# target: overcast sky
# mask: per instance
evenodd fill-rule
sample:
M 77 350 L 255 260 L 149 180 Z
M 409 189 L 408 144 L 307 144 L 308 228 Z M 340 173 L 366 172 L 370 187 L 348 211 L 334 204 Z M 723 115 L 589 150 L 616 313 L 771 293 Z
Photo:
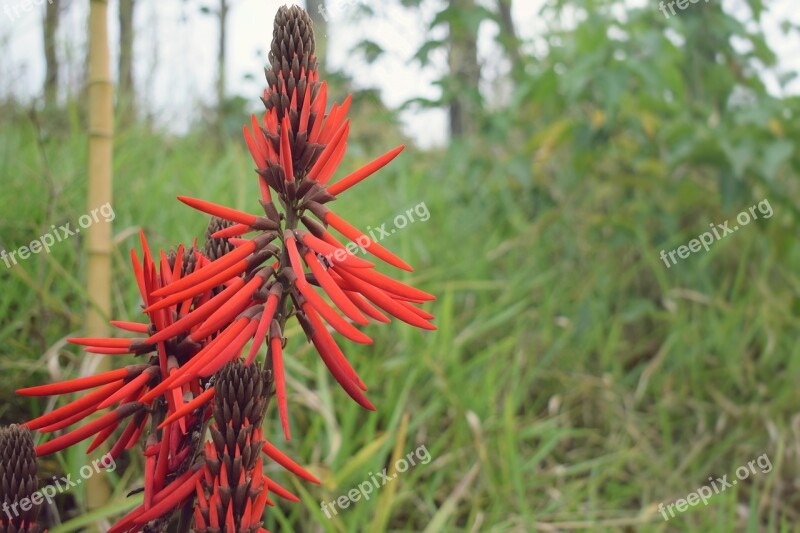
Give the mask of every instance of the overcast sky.
M 135 78 L 142 97 L 156 110 L 160 123 L 180 130 L 193 118 L 198 102 L 213 102 L 217 29 L 213 18 L 199 13 L 200 4 L 216 5 L 216 0 L 137 0 Z M 355 0 L 328 0 L 330 23 L 329 61 L 334 70 L 349 62 L 351 73 L 360 87 L 379 87 L 388 106 L 396 106 L 413 97 L 438 97 L 438 90 L 432 83 L 445 68 L 445 57 L 439 53 L 431 67 L 422 70 L 411 58 L 428 36 L 425 25 L 443 0 L 424 0 L 421 13 L 396 6 L 397 2 L 370 1 L 379 15 L 366 23 L 354 17 Z M 0 73 L 0 94 L 12 91 L 18 95 L 39 94 L 44 70 L 41 38 L 41 20 L 45 0 L 0 0 Z M 233 0 L 234 7 L 229 20 L 229 92 L 257 100 L 264 86 L 263 71 L 272 30 L 272 18 L 278 7 L 287 2 L 279 0 Z M 59 36 L 63 59 L 67 59 L 63 76 L 77 86 L 82 72 L 88 0 L 61 0 L 70 4 Z M 767 0 L 770 11 L 764 22 L 772 47 L 778 52 L 783 67 L 800 70 L 800 40 L 795 33 L 789 38 L 779 30 L 778 22 L 789 17 L 800 23 L 797 0 Z M 407 111 L 402 118 L 407 131 L 423 146 L 442 144 L 446 139 L 446 116 L 444 111 Z M 514 2 L 516 23 L 523 38 L 532 39 L 541 27 L 536 14 L 544 0 L 519 0 Z M 387 52 L 377 63 L 369 65 L 359 58 L 354 61 L 350 50 L 363 37 L 377 41 Z M 494 30 L 486 24 L 481 37 L 481 54 L 487 57 L 492 51 Z M 109 23 L 112 43 L 117 40 L 116 1 L 112 0 Z M 657 10 L 657 0 L 630 0 L 637 5 L 651 4 Z M 735 10 L 744 0 L 723 0 Z M 34 5 L 27 13 L 22 8 L 27 1 Z M 778 85 L 770 84 L 775 93 Z

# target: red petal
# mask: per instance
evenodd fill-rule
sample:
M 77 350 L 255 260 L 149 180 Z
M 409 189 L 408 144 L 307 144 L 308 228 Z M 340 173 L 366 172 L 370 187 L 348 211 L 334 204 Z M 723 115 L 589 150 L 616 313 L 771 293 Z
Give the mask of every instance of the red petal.
M 252 363 L 259 349 L 267 334 L 279 301 L 280 296 L 277 292 L 269 295 L 260 319 L 259 324 L 254 336 L 252 345 L 245 362 L 246 366 Z
M 269 442 L 265 442 L 262 451 L 268 456 L 290 472 L 301 478 L 316 484 L 320 484 L 319 480 L 282 452 Z
M 24 396 L 42 396 L 66 394 L 93 388 L 119 380 L 131 377 L 131 370 L 127 368 L 121 368 L 96 375 L 79 378 L 62 382 L 21 389 L 16 390 L 16 394 Z
M 250 226 L 256 223 L 257 217 L 254 215 L 216 204 L 202 200 L 178 195 L 178 199 L 182 202 L 197 210 L 228 220 Z
M 373 174 L 382 168 L 394 159 L 406 147 L 402 145 L 383 155 L 359 169 L 342 179 L 328 187 L 328 192 L 335 196 L 345 191 Z
M 189 331 L 191 328 L 205 320 L 215 312 L 219 307 L 230 299 L 245 283 L 243 278 L 237 277 L 233 281 L 229 286 L 210 300 L 170 326 L 148 338 L 145 342 L 152 343 L 164 341 Z
M 280 154 L 281 164 L 284 170 L 286 181 L 294 181 L 294 178 L 292 162 L 292 154 L 290 145 L 289 134 L 291 127 L 291 125 L 289 117 L 287 113 L 284 117 L 281 127 L 280 148 Z
M 320 263 L 315 253 L 308 251 L 304 255 L 305 261 L 321 286 L 331 299 L 346 316 L 355 322 L 362 325 L 368 325 L 368 320 L 358 309 L 345 295 L 341 288 L 337 285 L 328 272 Z
M 25 424 L 25 426 L 33 430 L 45 427 L 58 421 L 61 421 L 89 408 L 96 410 L 98 403 L 113 393 L 123 385 L 123 380 L 119 380 L 90 393 L 85 396 L 49 413 L 43 415 Z
M 367 236 L 331 211 L 327 211 L 324 221 L 336 229 L 351 240 L 357 243 L 372 254 L 393 266 L 408 271 L 413 271 L 413 268 L 382 246 Z M 365 242 L 365 244 L 360 243 Z
M 153 291 L 152 296 L 156 297 L 160 297 L 176 293 L 195 286 L 199 283 L 207 280 L 212 276 L 220 273 L 228 269 L 242 260 L 248 257 L 256 248 L 255 242 L 249 241 L 250 245 L 244 245 L 231 252 L 202 268 L 197 270 L 188 276 L 176 281 L 168 286 Z
M 139 402 L 126 404 L 111 412 L 73 431 L 37 446 L 36 451 L 37 456 L 43 456 L 61 450 L 85 439 L 101 430 L 111 424 L 117 423 L 122 419 L 138 411 L 143 405 Z
M 215 389 L 213 386 L 189 402 L 184 405 L 165 420 L 157 428 L 161 429 L 178 419 L 186 416 L 192 413 L 196 410 L 210 401 L 214 395 Z
M 280 335 L 280 328 L 277 322 L 273 321 L 270 342 L 270 347 L 276 386 L 276 394 L 278 405 L 279 414 L 284 432 L 284 436 L 287 441 L 291 439 L 286 400 L 286 394 L 284 370 L 282 355 L 282 339 Z

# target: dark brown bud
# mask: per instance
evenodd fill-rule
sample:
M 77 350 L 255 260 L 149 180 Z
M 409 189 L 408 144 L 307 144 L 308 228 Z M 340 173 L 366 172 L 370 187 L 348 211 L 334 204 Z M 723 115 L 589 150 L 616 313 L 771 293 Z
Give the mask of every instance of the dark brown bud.
M 0 533 L 37 533 L 43 530 L 35 523 L 40 508 L 31 497 L 38 490 L 37 465 L 34 444 L 29 429 L 16 425 L 0 428 Z

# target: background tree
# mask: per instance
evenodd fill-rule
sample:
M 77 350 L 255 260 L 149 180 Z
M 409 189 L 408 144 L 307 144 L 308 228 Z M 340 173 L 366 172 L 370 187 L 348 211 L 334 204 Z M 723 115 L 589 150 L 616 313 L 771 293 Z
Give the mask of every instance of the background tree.
M 43 26 L 43 34 L 45 62 L 44 98 L 47 107 L 53 108 L 57 105 L 58 87 L 58 72 L 59 68 L 58 59 L 56 51 L 56 41 L 59 23 L 61 4 L 61 0 L 50 0 L 46 4 Z
M 217 113 L 216 112 L 217 132 L 221 141 L 224 136 L 224 128 L 226 97 L 226 77 L 227 55 L 227 23 L 229 11 L 231 6 L 229 0 L 219 0 L 219 6 L 216 12 L 218 19 L 219 33 L 218 37 L 217 64 L 216 97 Z
M 447 20 L 449 27 L 448 46 L 448 61 L 450 70 L 451 90 L 449 109 L 449 121 L 451 137 L 460 137 L 475 131 L 480 102 L 479 89 L 481 71 L 478 59 L 477 32 L 480 20 L 475 17 L 475 0 L 450 0 L 447 15 Z
M 122 122 L 129 123 L 136 114 L 136 99 L 134 81 L 134 14 L 135 0 L 120 0 L 118 17 L 119 27 L 118 85 L 117 98 L 118 114 Z

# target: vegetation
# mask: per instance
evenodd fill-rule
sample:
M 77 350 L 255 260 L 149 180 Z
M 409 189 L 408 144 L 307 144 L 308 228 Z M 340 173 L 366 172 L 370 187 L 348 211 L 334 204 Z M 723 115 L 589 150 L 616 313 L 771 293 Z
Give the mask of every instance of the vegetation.
M 800 372 L 800 248 L 797 243 L 800 154 L 797 149 L 799 98 L 768 93 L 763 78 L 773 73 L 787 87 L 793 76 L 782 74 L 758 24 L 765 6 L 758 0 L 748 0 L 747 23 L 722 10 L 718 2 L 701 2 L 667 20 L 653 4 L 629 9 L 612 0 L 557 0 L 539 14 L 546 29 L 533 44 L 497 38 L 511 68 L 503 81 L 511 96 L 467 90 L 451 72 L 441 79 L 442 99 L 407 104 L 471 111 L 445 149 L 411 148 L 378 175 L 359 185 L 361 200 L 343 197 L 339 207 L 357 227 L 392 225 L 395 216 L 424 201 L 431 215 L 381 242 L 416 267 L 403 280 L 439 296 L 427 309 L 436 315 L 437 332 L 422 332 L 402 326 L 366 327 L 374 346 L 351 346 L 348 355 L 369 387 L 377 412 L 367 413 L 341 393 L 297 330 L 285 350 L 294 439 L 284 443 L 274 404 L 267 413 L 264 433 L 323 481 L 318 488 L 283 479 L 302 497 L 302 504 L 277 504 L 265 523 L 271 531 L 548 531 L 596 529 L 610 531 L 794 531 L 800 509 L 796 370 Z M 141 311 L 126 257 L 141 224 L 154 248 L 169 248 L 203 233 L 208 219 L 174 199 L 185 190 L 246 211 L 259 191 L 244 142 L 228 138 L 220 149 L 205 125 L 180 137 L 134 121 L 116 133 L 114 152 L 113 316 L 133 320 Z M 16 388 L 77 375 L 84 354 L 64 341 L 82 331 L 88 255 L 80 234 L 10 268 L 0 263 L 0 369 L 6 377 L 0 392 L 0 423 L 7 424 L 35 417 L 51 406 L 13 395 Z M 0 245 L 9 252 L 86 213 L 87 121 L 76 101 L 46 115 L 9 100 L 0 109 L 0 172 L 5 184 L 0 200 Z M 99 517 L 118 515 L 140 503 L 125 494 L 141 485 L 143 464 L 134 456 L 110 474 L 111 504 L 88 515 L 83 486 L 58 497 L 59 524 L 50 533 L 78 530 Z M 362 166 L 399 137 L 393 112 L 353 119 L 353 142 L 343 164 L 345 171 Z M 424 443 L 432 457 L 329 520 L 320 508 Z M 668 268 L 659 257 L 765 199 L 775 211 Z M 657 508 L 682 498 L 766 453 L 772 465 L 666 522 Z M 507 11 L 459 1 L 443 8 L 431 25 L 455 24 L 474 35 L 482 24 L 508 28 Z M 40 478 L 78 471 L 87 461 L 78 450 L 41 463 Z M 421 62 L 446 42 L 430 41 L 416 56 Z M 354 106 L 376 106 L 368 91 L 358 91 Z M 333 98 L 341 102 L 348 85 L 345 72 Z

